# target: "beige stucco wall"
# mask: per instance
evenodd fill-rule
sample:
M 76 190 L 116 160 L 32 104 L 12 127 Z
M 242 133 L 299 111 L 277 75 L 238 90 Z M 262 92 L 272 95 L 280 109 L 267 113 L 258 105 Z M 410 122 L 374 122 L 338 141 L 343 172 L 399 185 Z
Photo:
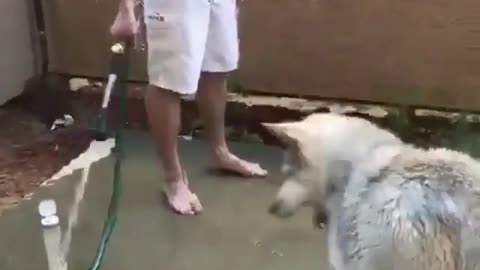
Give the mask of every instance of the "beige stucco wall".
M 351 1 L 347 0 L 245 0 L 240 12 L 241 66 L 235 78 L 244 88 L 269 93 L 359 100 L 457 108 L 480 109 L 480 15 L 480 0 L 391 1 L 377 0 Z M 108 27 L 113 18 L 118 0 L 84 0 L 80 1 L 48 0 L 52 70 L 77 75 L 104 76 L 107 71 L 109 38 Z M 145 80 L 145 52 L 133 55 L 132 79 Z
M 31 7 L 28 0 L 0 0 L 0 80 L 0 105 L 5 103 L 6 101 L 19 94 L 23 89 L 23 85 L 26 80 L 35 74 L 35 65 L 32 38 L 32 14 Z

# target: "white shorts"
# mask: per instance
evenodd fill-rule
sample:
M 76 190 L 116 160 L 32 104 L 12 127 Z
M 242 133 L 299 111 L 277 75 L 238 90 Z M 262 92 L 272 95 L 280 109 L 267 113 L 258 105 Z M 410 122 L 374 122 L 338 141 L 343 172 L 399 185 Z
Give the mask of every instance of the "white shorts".
M 201 72 L 229 72 L 234 70 L 238 67 L 239 51 L 237 21 L 237 11 L 236 0 L 144 0 L 144 7 L 148 53 L 148 75 L 150 84 L 185 95 L 190 95 L 196 92 Z

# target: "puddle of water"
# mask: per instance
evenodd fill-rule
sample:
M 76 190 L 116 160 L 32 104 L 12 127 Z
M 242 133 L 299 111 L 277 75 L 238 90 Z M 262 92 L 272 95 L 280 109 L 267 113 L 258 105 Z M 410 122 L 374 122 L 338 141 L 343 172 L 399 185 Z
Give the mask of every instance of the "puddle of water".
M 78 184 L 75 189 L 75 193 L 74 200 L 69 211 L 68 219 L 68 223 L 66 231 L 64 234 L 62 242 L 60 244 L 60 251 L 64 259 L 66 260 L 71 246 L 72 230 L 76 225 L 78 220 L 78 214 L 80 205 L 83 199 L 84 195 L 85 188 L 87 184 L 90 168 L 90 164 L 83 169 L 82 174 L 81 180 Z
M 43 228 L 43 232 L 44 244 L 47 256 L 48 266 L 48 270 L 67 270 L 68 266 L 59 247 L 60 247 L 61 237 L 61 229 L 58 224 L 53 226 Z
M 74 170 L 86 168 L 95 162 L 100 160 L 110 155 L 111 151 L 115 144 L 115 139 L 111 138 L 105 141 L 92 141 L 88 149 L 77 157 L 46 181 L 41 185 L 47 186 L 53 184 L 53 182 L 65 176 L 72 174 Z

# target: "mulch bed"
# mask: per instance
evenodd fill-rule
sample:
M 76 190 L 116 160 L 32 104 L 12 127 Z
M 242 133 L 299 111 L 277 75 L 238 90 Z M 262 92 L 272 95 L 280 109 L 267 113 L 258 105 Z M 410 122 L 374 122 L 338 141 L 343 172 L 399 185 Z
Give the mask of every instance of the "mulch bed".
M 91 140 L 90 134 L 86 129 L 77 127 L 70 127 L 52 131 L 32 116 L 20 110 L 14 109 L 4 109 L 0 108 L 0 122 L 3 126 L 0 130 L 0 212 L 3 207 L 9 207 L 4 204 L 11 204 L 31 193 L 40 185 L 81 153 L 87 149 Z

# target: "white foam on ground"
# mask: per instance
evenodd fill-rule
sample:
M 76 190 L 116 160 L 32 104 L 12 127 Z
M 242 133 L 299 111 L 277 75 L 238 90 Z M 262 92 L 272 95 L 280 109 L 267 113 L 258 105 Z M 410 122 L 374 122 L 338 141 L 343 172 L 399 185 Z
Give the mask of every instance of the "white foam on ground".
M 65 176 L 73 174 L 75 170 L 89 167 L 92 164 L 110 155 L 112 150 L 115 145 L 115 139 L 111 138 L 105 141 L 92 141 L 88 149 L 61 169 L 50 178 L 43 183 L 42 182 L 42 186 L 48 186 L 53 184 L 57 180 Z

